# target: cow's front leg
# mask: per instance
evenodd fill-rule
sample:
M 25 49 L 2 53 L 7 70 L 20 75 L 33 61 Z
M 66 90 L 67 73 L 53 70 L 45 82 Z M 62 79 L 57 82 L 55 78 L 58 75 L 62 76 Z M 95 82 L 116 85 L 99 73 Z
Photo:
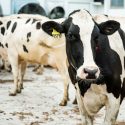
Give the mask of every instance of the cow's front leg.
M 90 117 L 86 110 L 84 104 L 80 91 L 78 84 L 77 82 L 75 86 L 76 86 L 76 96 L 78 104 L 79 110 L 81 115 L 82 125 L 93 125 L 93 118 L 91 115 Z
M 63 106 L 67 105 L 67 101 L 69 100 L 68 89 L 69 91 L 69 80 L 68 69 L 66 65 L 66 60 L 64 61 L 61 60 L 59 56 L 58 58 L 56 55 L 56 59 L 57 63 L 56 61 L 57 68 L 60 73 L 63 80 L 64 90 L 63 98 L 60 103 L 60 104 L 58 105 Z
M 14 85 L 9 94 L 11 96 L 15 96 L 17 94 L 18 84 L 18 76 L 19 70 L 18 59 L 18 55 L 15 54 L 17 53 L 12 53 L 14 54 L 9 53 L 8 56 L 8 58 L 10 62 L 12 69 L 12 71 L 14 79 Z
M 120 97 L 118 98 L 114 97 L 113 94 L 109 94 L 108 97 L 108 99 L 106 105 L 106 112 L 104 122 L 102 125 L 115 125 L 115 124 L 118 114 L 120 106 Z
M 19 67 L 19 76 L 18 87 L 17 92 L 20 93 L 21 93 L 21 89 L 23 89 L 23 79 L 25 74 L 26 68 L 26 62 L 21 62 L 20 66 Z
M 75 98 L 73 102 L 73 104 L 77 104 L 77 99 L 75 95 Z
M 69 91 L 69 83 L 68 79 L 67 74 L 63 73 L 61 73 L 61 75 L 63 79 L 64 91 L 63 98 L 59 105 L 62 106 L 68 105 L 67 104 L 68 99 L 69 101 L 68 89 Z

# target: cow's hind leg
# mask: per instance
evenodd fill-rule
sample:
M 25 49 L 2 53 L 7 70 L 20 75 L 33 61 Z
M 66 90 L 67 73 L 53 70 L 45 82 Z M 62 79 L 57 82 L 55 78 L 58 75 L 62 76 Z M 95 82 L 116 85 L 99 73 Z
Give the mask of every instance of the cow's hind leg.
M 26 62 L 21 62 L 19 66 L 19 76 L 18 87 L 17 92 L 20 93 L 21 93 L 21 89 L 23 89 L 23 79 L 25 74 L 26 68 Z
M 13 54 L 12 54 L 8 52 L 8 58 L 10 62 L 12 69 L 12 71 L 14 79 L 14 85 L 9 94 L 11 96 L 15 96 L 17 94 L 18 84 L 18 76 L 19 70 L 18 59 L 18 55 L 17 54 L 13 52 Z
M 106 107 L 106 112 L 104 122 L 102 125 L 115 125 L 115 124 L 118 114 L 120 106 L 120 96 L 119 98 L 115 98 L 111 93 L 110 95 L 109 93 L 107 102 Z

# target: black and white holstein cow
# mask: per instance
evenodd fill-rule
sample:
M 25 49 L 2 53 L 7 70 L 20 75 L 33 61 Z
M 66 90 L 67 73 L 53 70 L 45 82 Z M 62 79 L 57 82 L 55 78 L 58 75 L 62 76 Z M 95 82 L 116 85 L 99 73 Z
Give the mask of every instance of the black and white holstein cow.
M 53 27 L 60 33 L 65 33 L 66 39 L 66 49 L 69 65 L 69 73 L 71 80 L 74 85 L 76 89 L 76 95 L 79 108 L 82 118 L 82 125 L 93 125 L 93 118 L 96 113 L 104 106 L 106 106 L 106 112 L 104 121 L 101 125 L 114 125 L 119 111 L 120 105 L 125 95 L 125 39 L 125 35 L 121 28 L 120 29 L 120 24 L 116 21 L 112 20 L 108 20 L 103 22 L 99 24 L 96 23 L 91 15 L 88 11 L 84 10 L 77 10 L 70 14 L 67 20 L 66 20 L 61 24 L 56 23 L 51 21 L 44 23 L 43 28 L 47 33 L 51 35 L 50 29 Z
M 28 62 L 41 64 L 46 65 L 46 64 L 48 60 L 48 55 L 50 55 L 56 60 L 54 60 L 64 82 L 64 93 L 63 98 L 60 104 L 61 105 L 63 106 L 67 104 L 68 96 L 68 86 L 69 78 L 67 66 L 67 60 L 65 44 L 65 38 L 64 34 L 61 35 L 53 29 L 50 29 L 50 31 L 53 31 L 53 35 L 57 35 L 59 37 L 54 37 L 47 34 L 42 28 L 45 22 L 49 21 L 49 19 L 45 18 L 25 15 L 15 15 L 17 16 L 12 15 L 14 16 L 5 17 L 1 18 L 0 23 L 0 32 L 1 30 L 0 39 L 0 47 L 2 47 L 6 49 L 8 58 L 12 67 L 12 71 L 14 78 L 14 86 L 10 92 L 10 96 L 14 96 L 18 93 L 20 93 L 23 87 L 23 78 L 25 73 L 26 67 L 26 63 Z M 59 22 L 62 20 L 56 20 Z

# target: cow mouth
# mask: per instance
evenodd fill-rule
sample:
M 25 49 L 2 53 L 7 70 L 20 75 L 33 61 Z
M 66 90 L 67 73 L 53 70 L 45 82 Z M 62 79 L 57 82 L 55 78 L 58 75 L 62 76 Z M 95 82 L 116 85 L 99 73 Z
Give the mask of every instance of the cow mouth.
M 85 79 L 81 79 L 81 78 L 77 76 L 77 82 L 84 82 L 82 81 L 86 82 L 90 82 L 91 83 L 96 82 L 96 77 L 92 76 L 87 76 L 87 78 Z
M 99 84 L 97 85 L 105 83 L 104 77 L 101 73 L 97 79 L 96 76 L 90 76 L 90 75 L 85 78 L 87 79 L 81 79 L 81 78 L 77 76 L 77 82 L 83 83 L 81 82 L 86 82 L 92 84 L 90 83 Z
M 87 76 L 86 79 L 89 80 L 95 80 L 96 78 L 96 76 L 91 74 Z

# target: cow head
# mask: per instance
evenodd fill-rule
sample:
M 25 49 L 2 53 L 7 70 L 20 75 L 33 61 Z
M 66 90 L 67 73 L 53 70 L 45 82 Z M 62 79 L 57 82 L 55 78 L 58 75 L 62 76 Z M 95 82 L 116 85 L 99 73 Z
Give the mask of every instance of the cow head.
M 96 80 L 99 76 L 101 72 L 99 67 L 96 63 L 95 59 L 96 57 L 96 53 L 98 46 L 98 42 L 101 42 L 101 40 L 99 40 L 102 35 L 110 35 L 112 34 L 119 29 L 120 25 L 118 22 L 111 20 L 104 22 L 100 24 L 95 23 L 95 22 L 91 15 L 88 11 L 84 10 L 77 10 L 69 15 L 68 19 L 67 19 L 61 24 L 53 23 L 52 21 L 48 22 L 50 27 L 47 29 L 45 29 L 43 28 L 44 32 L 45 30 L 48 34 L 52 34 L 48 31 L 47 30 L 53 27 L 54 24 L 54 27 L 57 31 L 61 33 L 65 33 L 66 39 L 66 50 L 69 63 L 76 71 L 76 77 L 77 77 L 84 80 Z M 46 24 L 42 24 L 44 25 L 42 26 L 45 27 Z

